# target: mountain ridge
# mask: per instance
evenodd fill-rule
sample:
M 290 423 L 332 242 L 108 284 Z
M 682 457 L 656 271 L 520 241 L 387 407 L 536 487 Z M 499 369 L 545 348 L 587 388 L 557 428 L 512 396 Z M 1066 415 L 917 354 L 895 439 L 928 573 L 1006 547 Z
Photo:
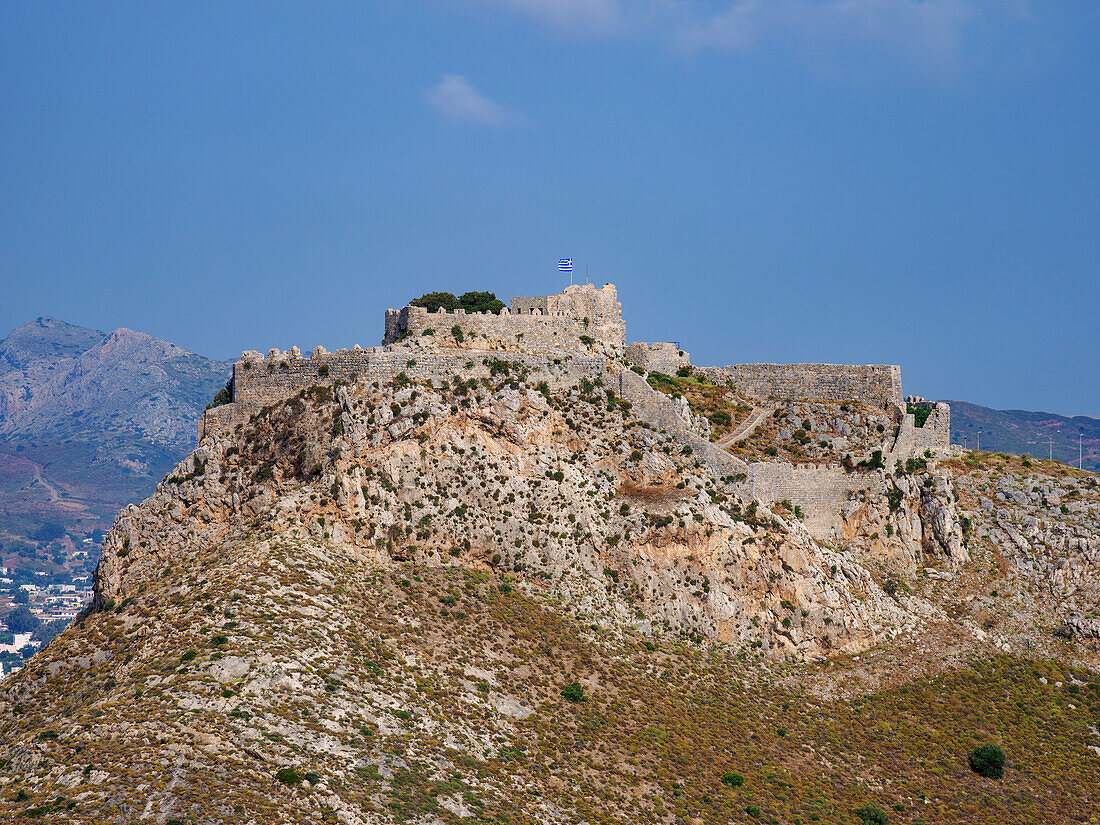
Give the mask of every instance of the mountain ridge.
M 952 442 L 973 449 L 980 443 L 983 450 L 1051 458 L 1076 466 L 1080 457 L 1084 469 L 1100 470 L 1100 418 L 1085 415 L 1067 416 L 1048 412 L 1024 410 L 999 410 L 963 401 L 948 400 L 952 416 Z M 1077 435 L 1082 435 L 1080 453 Z
M 226 380 L 227 366 L 142 332 L 121 328 L 108 333 L 76 326 L 46 315 L 18 327 L 0 342 L 0 458 L 5 466 L 0 476 L 0 514 L 4 515 L 0 543 L 11 566 L 23 563 L 14 554 L 27 558 L 27 547 L 45 547 L 33 537 L 46 525 L 57 525 L 79 536 L 108 528 L 117 510 L 144 497 L 178 460 L 193 449 L 202 408 Z

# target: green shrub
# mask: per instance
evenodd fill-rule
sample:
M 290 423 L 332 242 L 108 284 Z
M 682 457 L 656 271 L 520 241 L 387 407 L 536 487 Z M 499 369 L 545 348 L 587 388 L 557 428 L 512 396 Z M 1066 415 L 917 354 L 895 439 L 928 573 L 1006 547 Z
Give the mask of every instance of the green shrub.
M 971 752 L 968 760 L 970 768 L 976 773 L 986 778 L 999 779 L 1003 777 L 1003 769 L 1006 762 L 1006 757 L 1002 748 L 995 744 L 986 743 L 977 747 Z
M 732 772 L 728 772 L 722 775 L 721 780 L 722 783 L 730 787 L 741 787 L 744 783 L 744 777 L 739 774 Z
M 854 815 L 859 818 L 862 825 L 888 825 L 888 815 L 878 807 L 868 805 L 855 810 Z
M 180 662 L 186 662 L 191 660 L 197 657 L 198 653 L 194 650 L 189 650 L 180 656 Z
M 932 410 L 930 406 L 907 404 L 907 413 L 914 415 L 914 419 L 915 427 L 922 429 Z
M 207 405 L 206 409 L 210 409 L 227 404 L 232 403 L 232 379 L 226 385 L 217 392 L 213 400 Z
M 564 699 L 571 702 L 577 703 L 586 701 L 586 697 L 582 686 L 578 682 L 574 681 L 564 687 L 561 694 Z
M 292 786 L 300 783 L 303 780 L 294 767 L 286 767 L 279 770 L 276 775 L 278 781 L 285 785 Z
M 454 325 L 451 331 L 454 338 L 458 343 L 462 343 L 464 340 L 464 334 L 460 326 Z
M 885 465 L 883 455 L 883 451 L 879 449 L 880 450 L 874 450 L 870 459 L 860 462 L 859 466 L 869 470 L 882 469 Z
M 904 492 L 900 489 L 895 487 L 887 492 L 887 497 L 890 510 L 895 511 L 900 509 L 904 496 Z

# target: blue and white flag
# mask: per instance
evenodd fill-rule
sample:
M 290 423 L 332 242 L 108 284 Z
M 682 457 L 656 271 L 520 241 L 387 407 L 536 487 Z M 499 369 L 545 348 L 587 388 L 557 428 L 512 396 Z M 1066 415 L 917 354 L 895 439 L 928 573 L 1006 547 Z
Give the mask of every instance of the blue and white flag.
M 559 271 L 566 272 L 571 272 L 573 269 L 573 260 L 570 258 L 564 258 L 559 260 L 558 267 Z

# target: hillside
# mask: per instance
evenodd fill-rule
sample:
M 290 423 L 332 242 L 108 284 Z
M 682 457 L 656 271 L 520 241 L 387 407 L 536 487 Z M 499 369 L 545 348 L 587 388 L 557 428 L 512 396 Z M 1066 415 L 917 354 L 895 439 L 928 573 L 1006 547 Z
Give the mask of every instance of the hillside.
M 0 343 L 0 540 L 6 565 L 12 566 L 34 557 L 63 529 L 78 535 L 108 529 L 117 510 L 146 496 L 173 465 L 194 448 L 199 414 L 229 374 L 226 365 L 200 356 L 143 333 L 120 329 L 108 334 L 71 325 L 51 318 L 40 318 L 21 326 Z M 24 561 L 15 558 L 22 549 Z
M 1047 458 L 1052 456 L 1055 460 L 1076 466 L 1081 454 L 1084 469 L 1100 471 L 1100 419 L 1087 416 L 1068 417 L 1050 413 L 1019 410 L 997 410 L 962 401 L 948 401 L 951 407 L 952 442 L 974 449 L 978 443 L 979 429 L 981 449 L 994 452 L 1003 452 Z
M 141 505 L 123 513 L 103 544 L 93 609 L 1 686 L 0 812 L 62 822 L 684 822 L 853 822 L 870 805 L 895 823 L 1085 822 L 1100 806 L 1100 656 L 1100 487 L 1095 476 L 1054 464 L 970 453 L 885 468 L 853 466 L 864 490 L 844 503 L 840 537 L 815 540 L 789 502 L 756 502 L 738 492 L 737 478 L 717 478 L 689 445 L 649 424 L 646 405 L 617 398 L 610 382 L 578 380 L 553 361 L 542 371 L 499 359 L 470 357 L 466 371 L 427 380 L 324 380 L 204 440 Z M 1003 745 L 1009 760 L 1003 780 L 986 779 L 968 770 L 967 755 L 984 741 Z M 760 431 L 790 453 L 791 432 Z M 773 456 L 759 438 L 742 448 Z M 798 420 L 816 410 L 795 405 L 788 414 Z M 846 419 L 828 429 L 856 435 Z

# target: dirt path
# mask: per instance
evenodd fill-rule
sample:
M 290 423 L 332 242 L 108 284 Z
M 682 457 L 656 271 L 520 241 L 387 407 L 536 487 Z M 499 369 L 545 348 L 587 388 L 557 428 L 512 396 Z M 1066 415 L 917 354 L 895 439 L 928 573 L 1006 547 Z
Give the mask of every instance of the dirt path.
M 773 411 L 772 407 L 753 407 L 752 411 L 741 425 L 715 442 L 719 446 L 725 448 L 750 435 Z

